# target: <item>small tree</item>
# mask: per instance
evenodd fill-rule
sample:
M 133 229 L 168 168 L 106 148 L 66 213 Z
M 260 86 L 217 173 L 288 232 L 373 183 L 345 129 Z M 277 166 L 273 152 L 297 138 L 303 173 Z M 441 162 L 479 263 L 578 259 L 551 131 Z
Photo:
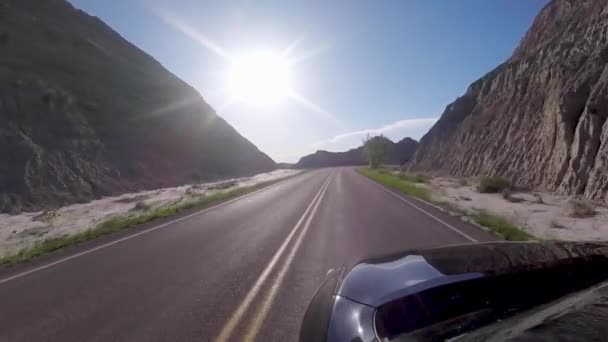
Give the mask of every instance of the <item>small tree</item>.
M 375 169 L 379 167 L 387 160 L 388 154 L 388 150 L 389 146 L 386 142 L 386 139 L 383 135 L 372 137 L 368 134 L 363 140 L 364 149 L 366 154 L 367 159 L 371 168 Z

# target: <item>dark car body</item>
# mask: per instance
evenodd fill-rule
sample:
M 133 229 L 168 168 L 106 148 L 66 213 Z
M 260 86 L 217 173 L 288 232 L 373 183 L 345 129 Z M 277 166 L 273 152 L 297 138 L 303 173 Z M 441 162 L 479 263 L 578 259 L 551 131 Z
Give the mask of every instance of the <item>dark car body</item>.
M 542 242 L 526 243 L 496 242 L 410 251 L 359 262 L 349 270 L 339 269 L 330 274 L 313 298 L 307 310 L 301 326 L 300 341 L 386 341 L 441 340 L 454 338 L 579 291 L 587 289 L 608 280 L 608 244 L 599 243 Z

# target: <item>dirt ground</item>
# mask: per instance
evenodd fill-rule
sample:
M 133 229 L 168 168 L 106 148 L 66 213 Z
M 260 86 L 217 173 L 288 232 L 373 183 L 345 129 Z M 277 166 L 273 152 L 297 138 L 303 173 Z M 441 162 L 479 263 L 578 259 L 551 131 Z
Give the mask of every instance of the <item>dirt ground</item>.
M 540 239 L 553 240 L 586 241 L 608 240 L 608 209 L 604 204 L 594 203 L 597 214 L 591 217 L 579 218 L 572 216 L 572 197 L 539 192 L 514 192 L 509 195 L 510 200 L 504 198 L 503 194 L 482 194 L 477 191 L 475 181 L 450 178 L 435 178 L 427 185 L 432 191 L 434 200 L 446 202 L 451 206 L 467 211 L 484 210 L 504 217 Z
M 52 238 L 74 234 L 92 228 L 111 217 L 125 215 L 146 209 L 178 202 L 192 197 L 224 190 L 228 190 L 255 185 L 264 182 L 284 178 L 302 172 L 298 170 L 274 170 L 276 171 L 261 174 L 251 177 L 233 179 L 212 183 L 205 183 L 126 194 L 114 197 L 108 197 L 82 204 L 75 204 L 54 210 L 20 214 L 16 215 L 0 214 L 0 257 L 15 253 L 22 249 L 28 248 L 41 241 Z

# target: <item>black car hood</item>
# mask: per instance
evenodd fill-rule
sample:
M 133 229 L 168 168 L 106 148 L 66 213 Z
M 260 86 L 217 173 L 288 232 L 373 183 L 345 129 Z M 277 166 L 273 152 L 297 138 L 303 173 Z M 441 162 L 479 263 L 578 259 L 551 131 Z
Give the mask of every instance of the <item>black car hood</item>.
M 414 250 L 363 261 L 357 264 L 347 273 L 337 291 L 339 295 L 370 306 L 377 306 L 390 300 L 438 286 L 483 277 L 533 269 L 566 262 L 570 259 L 592 258 L 597 256 L 608 257 L 608 243 L 541 242 L 520 243 L 500 242 L 469 245 L 461 245 L 421 250 Z

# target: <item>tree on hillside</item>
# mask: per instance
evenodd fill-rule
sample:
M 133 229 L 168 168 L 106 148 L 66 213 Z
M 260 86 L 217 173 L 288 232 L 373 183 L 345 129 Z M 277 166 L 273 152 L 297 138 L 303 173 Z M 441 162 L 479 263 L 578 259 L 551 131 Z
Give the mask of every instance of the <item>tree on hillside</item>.
M 387 160 L 388 156 L 388 149 L 389 147 L 386 142 L 386 139 L 383 135 L 372 137 L 371 138 L 369 134 L 363 139 L 363 143 L 366 156 L 367 159 L 371 168 L 375 169 L 379 167 Z

